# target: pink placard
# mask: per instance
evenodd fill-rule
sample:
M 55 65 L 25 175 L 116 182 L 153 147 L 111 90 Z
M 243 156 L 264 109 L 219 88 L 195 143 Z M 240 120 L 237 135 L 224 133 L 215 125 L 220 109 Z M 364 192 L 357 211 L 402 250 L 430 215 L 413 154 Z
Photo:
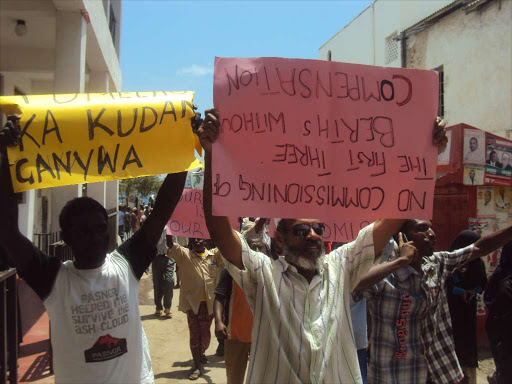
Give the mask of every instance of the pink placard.
M 432 71 L 380 67 L 312 60 L 272 58 L 215 58 L 214 103 L 220 114 L 222 131 L 213 149 L 213 211 L 215 215 L 290 218 L 303 217 L 340 220 L 371 221 L 380 218 L 431 218 L 437 156 L 437 149 L 432 143 L 438 96 L 438 74 Z
M 203 190 L 188 189 L 184 189 L 180 198 L 179 202 L 166 226 L 166 234 L 185 237 L 200 238 L 210 239 L 210 235 L 205 222 L 203 208 Z M 238 218 L 230 218 L 231 224 L 233 228 L 237 229 Z
M 324 220 L 325 227 L 325 231 L 323 235 L 323 240 L 327 242 L 331 241 L 336 242 L 344 242 L 342 243 L 350 242 L 356 239 L 358 234 L 360 230 L 370 224 L 370 222 L 364 220 L 346 221 L 342 221 Z M 273 238 L 276 230 L 276 227 L 274 219 L 271 219 L 269 227 L 269 236 Z

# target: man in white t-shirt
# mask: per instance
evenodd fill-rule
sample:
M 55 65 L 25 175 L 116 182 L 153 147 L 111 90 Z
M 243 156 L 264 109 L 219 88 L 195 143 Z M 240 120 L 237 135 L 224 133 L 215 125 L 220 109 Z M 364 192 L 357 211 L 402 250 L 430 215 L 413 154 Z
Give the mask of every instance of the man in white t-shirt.
M 149 384 L 154 382 L 147 340 L 141 323 L 138 305 L 138 282 L 156 254 L 156 246 L 163 229 L 179 200 L 185 182 L 186 172 L 168 175 L 160 188 L 153 212 L 146 220 L 141 229 L 114 251 L 107 254 L 109 241 L 107 211 L 96 201 L 87 197 L 76 198 L 68 202 L 61 211 L 59 218 L 63 241 L 71 247 L 75 260 L 62 262 L 41 252 L 18 230 L 18 205 L 13 191 L 6 151 L 6 145 L 16 145 L 19 138 L 19 116 L 9 116 L 5 128 L 0 131 L 0 211 L 2 215 L 0 222 L 0 244 L 12 265 L 16 267 L 19 273 L 43 301 L 51 322 L 51 338 L 54 360 L 55 383 L 140 383 Z

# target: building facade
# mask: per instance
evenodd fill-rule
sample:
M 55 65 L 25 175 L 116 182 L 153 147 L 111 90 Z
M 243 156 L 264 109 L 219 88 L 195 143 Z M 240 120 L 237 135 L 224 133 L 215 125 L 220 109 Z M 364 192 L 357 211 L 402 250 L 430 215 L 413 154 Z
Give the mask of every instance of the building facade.
M 405 30 L 405 66 L 409 68 L 426 69 L 437 69 L 440 75 L 442 114 L 449 125 L 464 123 L 503 137 L 511 138 L 512 128 L 512 1 L 480 0 L 471 2 L 455 2 L 438 14 L 432 16 Z
M 507 0 L 423 0 L 411 1 L 375 0 L 370 6 L 319 48 L 318 59 L 373 65 L 437 70 L 440 74 L 439 114 L 451 125 L 465 123 L 503 137 L 512 137 L 512 2 Z
M 121 90 L 120 47 L 121 29 L 121 0 L 1 0 L 0 5 L 0 95 L 46 94 L 56 94 L 86 92 L 115 92 Z M 83 185 L 78 185 L 24 192 L 20 198 L 19 226 L 22 233 L 35 242 L 40 234 L 59 231 L 58 215 L 66 202 L 71 199 L 85 194 L 97 200 L 111 213 L 117 212 L 118 198 L 118 181 L 113 181 Z

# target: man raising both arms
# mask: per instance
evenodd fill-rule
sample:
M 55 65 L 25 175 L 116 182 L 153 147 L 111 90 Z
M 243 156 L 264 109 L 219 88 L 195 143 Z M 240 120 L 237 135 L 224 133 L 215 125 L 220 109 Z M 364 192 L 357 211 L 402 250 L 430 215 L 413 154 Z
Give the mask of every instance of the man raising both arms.
M 218 112 L 210 109 L 197 133 L 205 150 L 204 212 L 208 228 L 225 261 L 226 268 L 244 292 L 254 315 L 249 367 L 246 382 L 251 383 L 283 382 L 292 383 L 362 383 L 358 364 L 350 315 L 350 294 L 387 244 L 389 239 L 403 224 L 403 220 L 380 220 L 363 229 L 356 240 L 326 255 L 322 239 L 324 228 L 322 221 L 311 219 L 282 219 L 277 226 L 276 239 L 283 248 L 284 256 L 275 261 L 261 253 L 251 250 L 244 238 L 233 230 L 227 217 L 212 216 L 212 202 L 211 147 L 219 132 Z M 440 121 L 435 130 L 434 143 L 445 143 L 444 124 Z M 404 247 L 402 257 L 410 257 L 413 247 Z
M 63 239 L 72 249 L 76 261 L 62 262 L 43 253 L 21 234 L 18 228 L 18 207 L 12 184 L 6 153 L 6 145 L 15 145 L 19 138 L 19 117 L 10 115 L 6 126 L 0 133 L 0 209 L 2 216 L 0 223 L 0 245 L 12 264 L 16 266 L 19 273 L 43 301 L 51 321 L 51 340 L 53 348 L 55 383 L 154 383 L 147 341 L 141 322 L 138 305 L 138 287 L 139 279 L 156 255 L 156 246 L 163 229 L 179 200 L 185 183 L 186 172 L 167 175 L 159 191 L 153 212 L 147 219 L 141 229 L 112 253 L 107 254 L 109 235 L 107 231 L 107 213 L 104 207 L 91 198 L 85 197 L 76 198 L 68 202 L 60 213 L 59 220 Z

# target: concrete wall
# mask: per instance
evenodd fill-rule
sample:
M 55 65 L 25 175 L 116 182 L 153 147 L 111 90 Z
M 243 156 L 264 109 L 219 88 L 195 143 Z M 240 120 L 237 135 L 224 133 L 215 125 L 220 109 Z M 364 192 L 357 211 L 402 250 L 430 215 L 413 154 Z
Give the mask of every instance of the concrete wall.
M 468 14 L 462 9 L 455 11 L 424 30 L 407 39 L 407 67 L 423 69 L 432 69 L 442 65 L 444 70 L 444 89 L 445 119 L 449 125 L 465 123 L 507 138 L 507 131 L 512 131 L 512 1 L 504 1 L 496 1 L 492 1 L 479 10 Z
M 26 94 L 43 94 L 91 91 L 100 92 L 121 90 L 121 73 L 119 59 L 119 46 L 121 34 L 121 0 L 98 1 L 94 0 L 26 0 L 22 1 L 0 1 L 0 73 L 3 79 L 1 92 L 5 95 L 13 95 L 15 88 Z M 77 185 L 26 192 L 20 207 L 19 223 L 20 229 L 29 239 L 34 240 L 33 233 L 38 233 L 59 230 L 58 217 L 63 206 L 68 200 L 82 195 L 82 185 Z M 91 185 L 89 195 L 104 204 L 107 209 L 115 208 L 117 204 L 118 190 L 118 181 Z M 29 30 L 26 35 L 20 37 L 13 34 L 16 19 L 25 19 Z M 111 5 L 117 21 L 115 41 L 113 42 L 109 29 L 108 13 Z M 43 203 L 46 199 L 47 215 L 46 226 L 43 226 Z M 90 23 L 80 14 L 81 9 L 87 10 Z
M 400 49 L 396 60 L 386 63 L 386 38 L 395 32 L 398 33 L 423 19 L 455 0 L 417 0 L 411 1 L 389 0 L 376 0 L 365 10 L 323 45 L 319 50 L 318 59 L 327 59 L 329 49 L 331 52 L 332 60 L 353 63 L 384 66 L 401 66 Z

